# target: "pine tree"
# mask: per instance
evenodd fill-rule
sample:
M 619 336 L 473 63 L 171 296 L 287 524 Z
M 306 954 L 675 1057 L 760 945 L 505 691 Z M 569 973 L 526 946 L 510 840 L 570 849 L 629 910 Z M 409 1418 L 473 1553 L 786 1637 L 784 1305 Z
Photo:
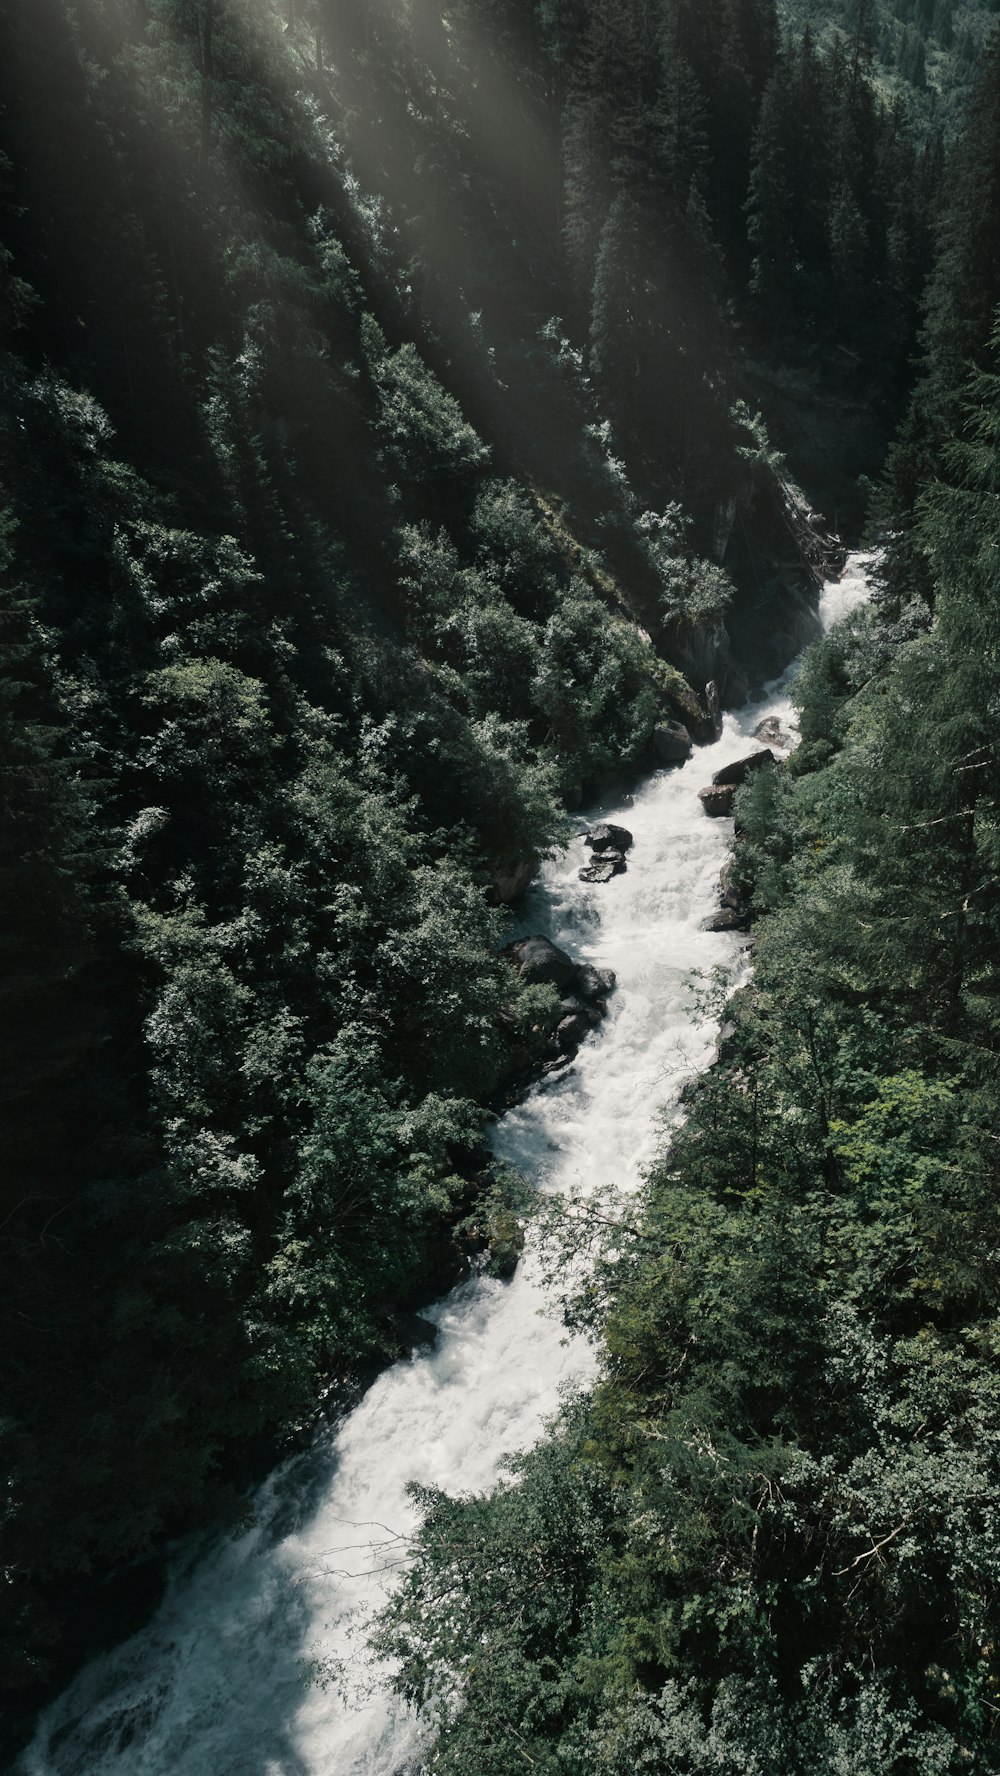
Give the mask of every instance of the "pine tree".
M 44 1202 L 53 1213 L 75 1168 L 74 1146 L 79 1134 L 81 1069 L 93 1058 L 101 1027 L 99 1004 L 91 995 L 95 949 L 88 895 L 96 864 L 91 807 L 66 749 L 57 718 L 52 656 L 33 601 L 13 575 L 14 520 L 6 512 L 0 519 L 0 881 L 0 1068 L 4 1081 L 0 1172 L 10 1193 L 3 1211 L 30 1225 Z
M 952 0 L 936 0 L 933 21 L 933 33 L 944 50 L 953 48 L 955 37 Z
M 869 857 L 871 874 L 901 913 L 899 975 L 910 980 L 923 1017 L 950 1038 L 998 1046 L 1000 1035 L 996 996 L 1000 981 L 996 934 L 1000 913 L 1000 753 L 996 741 L 995 713 L 1000 697 L 1000 386 L 1000 318 L 999 310 L 985 370 L 975 373 L 964 388 L 953 435 L 939 447 L 940 475 L 920 496 L 911 544 L 923 555 L 934 586 L 935 625 L 898 664 L 886 708 L 884 744 L 897 761 L 892 784 L 876 792 Z M 890 846 L 878 832 L 888 818 L 893 839 Z
M 926 56 L 924 40 L 919 32 L 907 27 L 901 42 L 898 61 L 900 72 L 909 84 L 921 91 L 926 87 Z
M 985 368 L 994 313 L 1000 294 L 1000 32 L 986 53 L 972 102 L 966 131 L 947 164 L 944 181 L 945 198 L 938 227 L 936 264 L 926 292 L 921 375 L 905 421 L 890 454 L 880 513 L 898 532 L 893 548 L 893 582 L 901 599 L 917 592 L 928 598 L 934 597 L 919 555 L 914 553 L 908 535 L 918 492 L 937 472 L 944 443 L 960 423 L 962 392 L 969 366 Z
M 613 202 L 601 232 L 595 264 L 590 321 L 590 348 L 593 371 L 626 410 L 635 400 L 643 375 L 644 309 L 642 236 L 640 210 L 633 197 L 620 193 Z
M 754 252 L 752 290 L 759 313 L 779 316 L 799 330 L 815 319 L 823 304 L 829 252 L 827 223 L 828 205 L 830 111 L 827 81 L 808 30 L 797 47 L 788 47 L 763 95 L 754 144 L 754 160 L 747 207 L 749 236 Z

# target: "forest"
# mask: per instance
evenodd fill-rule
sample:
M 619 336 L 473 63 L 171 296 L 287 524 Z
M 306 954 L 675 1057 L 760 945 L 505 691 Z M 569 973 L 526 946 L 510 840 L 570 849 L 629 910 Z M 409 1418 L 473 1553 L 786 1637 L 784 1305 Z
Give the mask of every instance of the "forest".
M 878 89 L 885 95 L 903 97 L 917 131 L 958 128 L 977 77 L 981 56 L 996 28 L 997 8 L 994 0 L 982 5 L 960 5 L 951 0 L 867 0 L 858 7 L 850 0 L 830 5 L 824 0 L 782 0 L 778 10 L 785 24 L 814 31 L 821 43 L 861 31 Z
M 582 808 L 652 769 L 663 723 L 711 739 L 714 696 L 734 707 L 813 636 L 816 583 L 866 526 L 883 550 L 873 604 L 811 647 L 797 687 L 802 741 L 786 768 L 758 772 L 737 797 L 734 871 L 754 919 L 753 985 L 721 1012 L 730 1033 L 653 1169 L 636 1219 L 574 1223 L 588 1276 L 565 1310 L 599 1340 L 601 1374 L 492 1494 L 429 1494 L 408 1575 L 377 1628 L 404 1694 L 433 1724 L 427 1772 L 787 1772 L 985 1776 L 1000 1761 L 998 1270 L 1000 795 L 1000 39 L 994 6 L 699 0 L 239 0 L 0 0 L 0 954 L 0 1447 L 5 1475 L 0 1673 L 16 1737 L 90 1644 L 100 1588 L 194 1527 L 240 1520 L 249 1482 L 406 1347 L 399 1320 L 461 1275 L 469 1228 L 487 1246 L 511 1214 L 484 1140 L 497 1107 L 550 1050 L 559 995 L 521 977 L 504 951 L 510 905 Z

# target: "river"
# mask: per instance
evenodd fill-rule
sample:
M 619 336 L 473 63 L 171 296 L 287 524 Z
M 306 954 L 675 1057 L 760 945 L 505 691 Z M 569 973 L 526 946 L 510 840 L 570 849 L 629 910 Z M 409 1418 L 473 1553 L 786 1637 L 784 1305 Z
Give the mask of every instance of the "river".
M 421 1730 L 367 1664 L 363 1630 L 405 1556 L 405 1538 L 415 1519 L 405 1488 L 411 1480 L 456 1491 L 479 1491 L 496 1481 L 502 1456 L 537 1441 L 566 1384 L 587 1380 L 595 1362 L 583 1338 L 567 1339 L 529 1239 L 525 1257 L 510 1283 L 481 1278 L 463 1283 L 427 1314 L 439 1327 L 438 1343 L 383 1372 L 348 1417 L 278 1469 L 255 1498 L 252 1527 L 242 1534 L 192 1538 L 173 1552 L 166 1596 L 146 1628 L 90 1663 L 43 1715 L 31 1745 L 14 1768 L 22 1776 L 417 1776 Z M 747 968 L 745 940 L 703 929 L 718 900 L 719 873 L 731 840 L 731 821 L 706 818 L 696 796 L 717 768 L 746 754 L 755 727 L 766 714 L 793 721 L 788 689 L 794 666 L 762 701 L 725 718 L 723 736 L 678 770 L 656 772 L 625 806 L 592 811 L 629 828 L 635 836 L 626 874 L 599 888 L 577 880 L 586 855 L 579 839 L 543 870 L 522 908 L 516 933 L 544 932 L 579 958 L 616 971 L 619 983 L 605 1025 L 584 1043 L 572 1067 L 544 1082 L 495 1125 L 493 1148 L 541 1190 L 569 1193 L 610 1184 L 635 1190 L 686 1081 L 711 1062 L 717 1029 L 691 987 L 721 965 L 734 985 Z M 869 557 L 855 555 L 821 596 L 820 619 L 827 628 L 866 596 Z

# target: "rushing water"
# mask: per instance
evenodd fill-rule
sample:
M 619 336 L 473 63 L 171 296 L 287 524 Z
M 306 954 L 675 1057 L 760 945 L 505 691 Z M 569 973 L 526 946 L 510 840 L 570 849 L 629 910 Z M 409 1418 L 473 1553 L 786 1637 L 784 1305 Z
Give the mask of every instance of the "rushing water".
M 116 1650 L 92 1662 L 47 1712 L 17 1768 L 25 1776 L 400 1776 L 419 1767 L 420 1728 L 366 1669 L 363 1625 L 391 1585 L 415 1516 L 404 1489 L 413 1480 L 457 1491 L 482 1490 L 496 1479 L 501 1456 L 536 1441 L 566 1382 L 586 1380 L 594 1357 L 583 1339 L 566 1340 L 529 1243 L 528 1253 L 510 1284 L 483 1278 L 463 1283 L 432 1311 L 439 1342 L 386 1371 L 342 1424 L 278 1470 L 256 1499 L 253 1528 L 240 1536 L 193 1540 L 174 1557 L 166 1598 L 148 1626 Z M 566 1071 L 551 1078 L 496 1125 L 495 1152 L 547 1191 L 573 1192 L 610 1183 L 634 1188 L 657 1145 L 661 1112 L 675 1107 L 682 1084 L 712 1059 L 716 1030 L 691 993 L 691 976 L 723 966 L 734 980 L 745 965 L 743 941 L 702 929 L 714 906 L 732 824 L 705 817 L 696 795 L 718 767 L 740 757 L 762 716 L 773 713 L 792 725 L 787 674 L 763 703 L 726 717 L 723 736 L 682 768 L 653 775 L 625 808 L 600 810 L 635 835 L 627 873 L 602 887 L 587 887 L 577 879 L 585 854 L 579 839 L 543 871 L 524 908 L 521 929 L 545 932 L 580 959 L 615 969 L 619 983 L 607 1020 Z M 853 556 L 842 579 L 825 587 L 819 613 L 826 628 L 865 597 L 867 557 Z M 349 1672 L 347 1688 L 329 1676 L 339 1668 Z

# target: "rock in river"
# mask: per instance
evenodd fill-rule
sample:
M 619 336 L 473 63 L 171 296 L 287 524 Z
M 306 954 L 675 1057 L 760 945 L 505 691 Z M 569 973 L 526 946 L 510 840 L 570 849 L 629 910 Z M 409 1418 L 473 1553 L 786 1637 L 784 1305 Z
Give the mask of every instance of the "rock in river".
M 782 724 L 780 717 L 773 714 L 764 718 L 754 730 L 754 738 L 768 746 L 787 751 L 794 747 L 795 735 Z
M 707 815 L 714 818 L 729 816 L 732 812 L 736 785 L 723 785 L 705 788 L 699 791 L 699 798 Z
M 622 854 L 629 850 L 633 843 L 633 835 L 626 829 L 619 826 L 602 823 L 591 828 L 584 836 L 584 843 L 598 854 L 613 852 Z
M 565 1054 L 575 1053 L 580 1043 L 591 1027 L 591 1022 L 584 1009 L 569 1013 L 560 1020 L 556 1030 L 556 1041 L 561 1052 Z
M 578 967 L 574 990 L 585 1000 L 601 999 L 615 989 L 616 977 L 614 971 L 607 969 L 599 969 L 589 964 L 582 964 Z
M 752 920 L 752 913 L 748 906 L 740 909 L 724 908 L 710 918 L 704 928 L 711 932 L 741 932 L 749 930 Z
M 543 1038 L 554 1058 L 544 1062 L 543 1072 L 562 1066 L 575 1054 L 583 1037 L 599 1025 L 607 1013 L 607 996 L 615 989 L 616 977 L 613 971 L 577 963 L 547 938 L 539 935 L 519 940 L 507 946 L 504 953 L 528 982 L 554 985 L 560 996 L 559 1014 L 554 1024 L 543 1028 Z M 594 867 L 604 867 L 603 859 Z M 541 1056 L 532 1057 L 536 1065 Z
M 586 883 L 605 883 L 626 870 L 626 860 L 621 852 L 610 850 L 596 854 L 593 862 L 579 871 L 579 879 Z
M 512 856 L 499 861 L 495 867 L 495 872 L 489 886 L 491 898 L 502 905 L 513 905 L 524 894 L 538 867 L 538 857 L 517 858 Z
M 692 738 L 687 728 L 681 722 L 671 721 L 655 726 L 653 733 L 653 748 L 658 763 L 665 766 L 683 763 L 690 758 L 693 750 Z
M 509 945 L 506 951 L 524 979 L 532 984 L 551 984 L 561 992 L 574 984 L 577 966 L 569 955 L 543 936 L 534 936 L 519 940 Z
M 721 768 L 713 774 L 712 786 L 739 786 L 746 782 L 749 775 L 767 764 L 776 762 L 774 754 L 770 749 L 764 749 Z
M 720 872 L 720 887 L 723 906 L 734 911 L 742 911 L 747 904 L 743 893 L 738 883 L 736 857 L 730 857 Z
M 574 993 L 560 1000 L 560 1010 L 564 1017 L 574 1016 L 579 1014 L 585 1017 L 589 1027 L 594 1028 L 598 1026 L 606 1014 L 606 1002 L 586 1002 Z

